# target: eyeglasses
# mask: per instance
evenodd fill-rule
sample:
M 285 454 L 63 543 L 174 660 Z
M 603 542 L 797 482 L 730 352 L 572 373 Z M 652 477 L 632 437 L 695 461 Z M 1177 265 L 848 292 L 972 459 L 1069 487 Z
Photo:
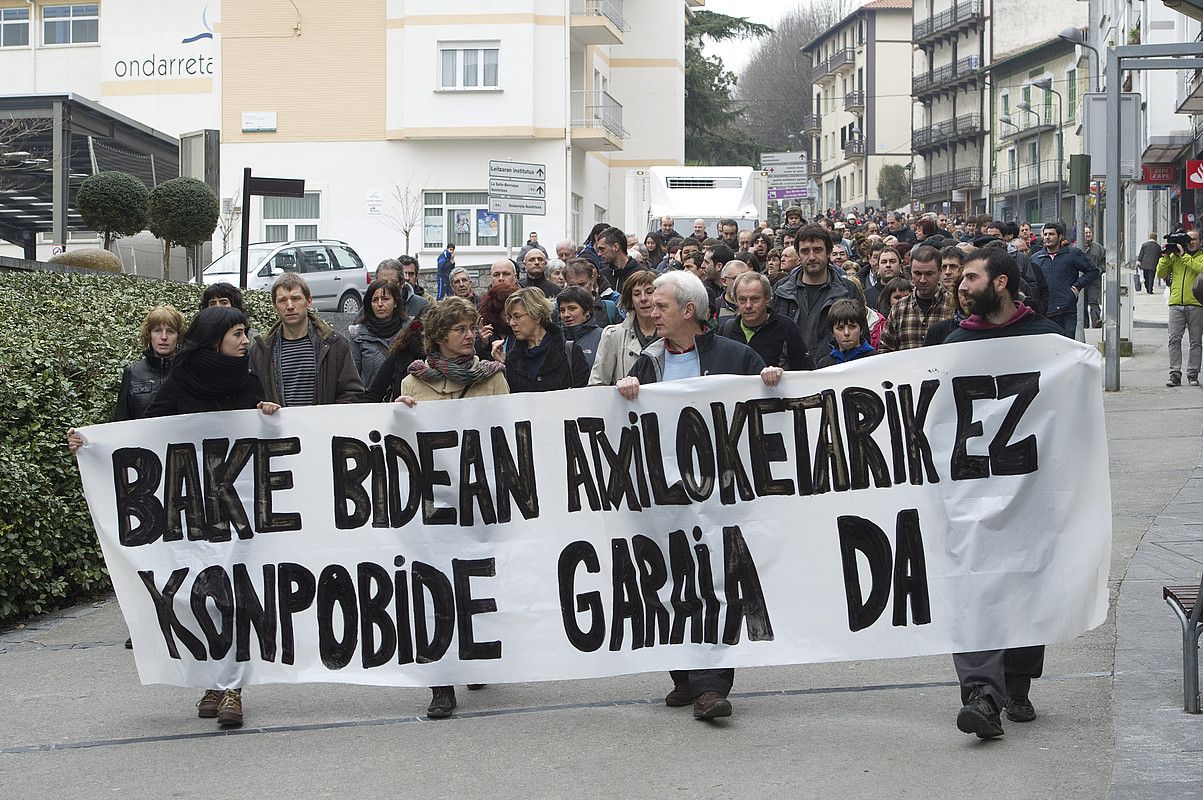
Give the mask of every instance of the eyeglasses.
M 451 328 L 450 333 L 457 336 L 463 336 L 467 334 L 477 335 L 481 329 L 477 326 L 473 325 L 458 325 Z
M 512 324 L 520 321 L 529 317 L 529 315 L 525 313 L 517 313 L 511 314 L 506 317 L 507 321 Z

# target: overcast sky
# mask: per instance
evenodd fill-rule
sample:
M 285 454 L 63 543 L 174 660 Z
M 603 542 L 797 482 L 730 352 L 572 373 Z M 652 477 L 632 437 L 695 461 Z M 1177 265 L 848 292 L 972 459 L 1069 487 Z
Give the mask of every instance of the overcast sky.
M 804 0 L 707 0 L 705 9 L 728 15 L 745 17 L 755 22 L 773 26 L 778 18 L 799 5 L 810 4 Z M 735 40 L 717 44 L 704 40 L 706 54 L 721 57 L 727 69 L 738 74 L 756 46 L 756 40 Z

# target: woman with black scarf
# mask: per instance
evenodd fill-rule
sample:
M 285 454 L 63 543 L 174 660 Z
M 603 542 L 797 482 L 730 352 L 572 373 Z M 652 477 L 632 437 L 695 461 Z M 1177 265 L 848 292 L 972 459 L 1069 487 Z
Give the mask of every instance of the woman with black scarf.
M 259 408 L 264 414 L 274 414 L 281 406 L 264 400 L 264 393 L 259 378 L 249 371 L 247 321 L 243 312 L 230 307 L 214 306 L 202 310 L 194 320 L 173 362 L 171 371 L 143 417 L 148 418 L 212 411 Z M 243 723 L 241 692 L 241 688 L 225 690 L 208 689 L 197 704 L 199 717 L 216 718 L 222 727 L 241 727 Z M 86 444 L 78 432 L 71 428 L 68 432 L 68 444 L 73 453 Z
M 352 355 L 364 386 L 369 387 L 385 362 L 394 342 L 405 327 L 410 317 L 406 313 L 400 286 L 394 282 L 375 280 L 366 289 L 361 313 L 355 324 L 349 327 L 349 337 Z

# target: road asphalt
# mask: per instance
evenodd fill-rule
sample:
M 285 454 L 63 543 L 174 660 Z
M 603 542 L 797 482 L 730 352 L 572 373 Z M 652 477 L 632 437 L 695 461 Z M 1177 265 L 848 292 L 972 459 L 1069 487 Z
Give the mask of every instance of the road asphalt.
M 1103 625 L 1069 642 L 1049 646 L 1044 677 L 1032 687 L 1038 719 L 1028 724 L 1008 723 L 1000 740 L 982 741 L 957 731 L 958 690 L 950 657 L 932 657 L 739 670 L 733 700 L 735 716 L 717 723 L 697 723 L 688 710 L 664 707 L 668 678 L 658 673 L 579 681 L 491 686 L 480 692 L 459 691 L 460 708 L 450 721 L 424 720 L 428 691 L 318 684 L 253 687 L 245 692 L 247 727 L 230 733 L 195 715 L 193 689 L 139 685 L 119 608 L 111 597 L 46 616 L 0 634 L 0 798 L 207 798 L 215 796 L 494 798 L 929 798 L 1198 798 L 1203 784 L 1203 717 L 1182 712 L 1181 640 L 1178 623 L 1160 597 L 1163 583 L 1197 581 L 1203 565 L 1203 390 L 1165 387 L 1167 357 L 1164 300 L 1159 294 L 1135 297 L 1134 356 L 1123 359 L 1122 391 L 1105 396 L 1114 523 L 1110 616 Z

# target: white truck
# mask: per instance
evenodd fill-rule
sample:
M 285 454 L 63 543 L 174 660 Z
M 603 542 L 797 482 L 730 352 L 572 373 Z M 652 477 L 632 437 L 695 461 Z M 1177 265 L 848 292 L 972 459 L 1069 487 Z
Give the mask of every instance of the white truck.
M 628 170 L 626 181 L 624 231 L 641 235 L 659 228 L 659 219 L 665 215 L 673 217 L 678 231 L 685 235 L 691 233 L 694 220 L 703 219 L 710 234 L 716 235 L 718 221 L 723 218 L 734 219 L 742 230 L 755 228 L 759 220 L 767 219 L 767 173 L 748 167 L 683 167 L 656 166 L 648 168 Z

